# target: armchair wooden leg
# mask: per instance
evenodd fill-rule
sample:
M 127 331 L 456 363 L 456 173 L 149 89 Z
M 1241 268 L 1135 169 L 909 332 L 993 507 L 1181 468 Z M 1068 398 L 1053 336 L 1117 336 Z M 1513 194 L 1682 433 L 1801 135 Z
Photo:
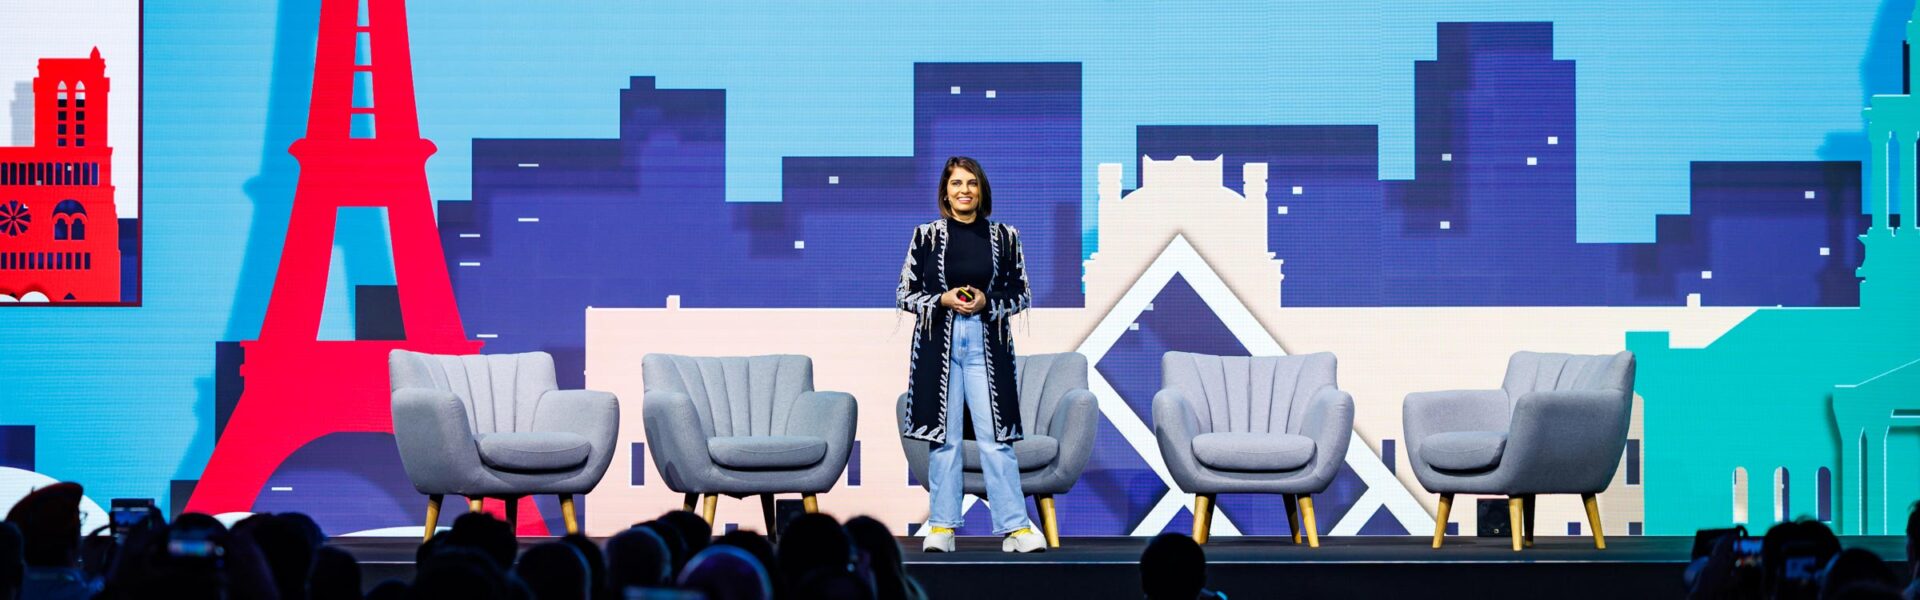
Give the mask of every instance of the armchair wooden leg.
M 1042 528 L 1050 548 L 1060 548 L 1057 521 L 1054 500 L 1051 495 L 1038 495 L 1036 499 L 1042 518 Z
M 1287 519 L 1294 544 L 1300 544 L 1302 539 L 1301 530 L 1297 506 L 1298 495 L 1294 494 L 1285 494 L 1283 497 Z
M 1193 539 L 1200 544 L 1206 544 L 1210 528 L 1210 523 L 1214 497 L 1209 494 L 1196 494 L 1193 518 Z
M 1454 494 L 1444 493 L 1440 495 L 1436 520 L 1436 527 L 1432 543 L 1432 547 L 1437 549 L 1442 547 L 1443 540 L 1446 533 L 1450 510 Z
M 775 540 L 777 535 L 777 520 L 775 499 L 774 495 L 769 493 L 760 496 L 763 515 L 767 536 L 770 541 Z
M 715 521 L 717 509 L 718 494 L 708 494 L 703 498 L 702 516 L 711 526 L 715 525 Z
M 428 506 L 423 541 L 431 540 L 435 533 L 444 495 L 435 494 L 428 497 L 429 501 Z
M 1534 546 L 1535 521 L 1537 495 L 1530 494 L 1523 496 L 1523 509 L 1524 529 L 1523 546 L 1530 548 Z
M 684 493 L 683 510 L 689 512 L 693 512 L 698 504 L 702 494 L 696 493 Z
M 1516 496 L 1508 498 L 1512 546 L 1513 551 L 1519 551 L 1523 549 L 1524 508 L 1524 501 L 1521 497 Z
M 506 521 L 516 532 L 518 531 L 519 501 L 518 497 L 503 498 L 505 506 Z
M 483 502 L 485 498 L 476 496 L 470 496 L 468 499 L 468 505 L 471 512 L 483 512 L 484 508 Z
M 1604 550 L 1606 547 L 1596 494 L 1581 494 L 1587 512 L 1589 523 L 1597 549 Z
M 1298 502 L 1309 547 L 1314 548 L 1318 547 L 1317 529 L 1314 510 L 1310 495 L 1299 495 Z
M 804 494 L 802 499 L 803 503 L 804 511 L 809 514 L 814 514 L 819 512 L 817 496 L 814 494 Z
M 580 529 L 577 516 L 575 500 L 573 494 L 560 494 L 559 497 L 564 521 L 567 534 L 572 535 L 580 533 Z

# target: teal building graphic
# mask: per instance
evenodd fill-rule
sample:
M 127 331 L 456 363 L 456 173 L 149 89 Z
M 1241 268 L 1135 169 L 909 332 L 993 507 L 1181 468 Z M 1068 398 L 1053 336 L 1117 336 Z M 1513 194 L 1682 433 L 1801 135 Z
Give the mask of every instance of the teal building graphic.
M 1920 221 L 1916 207 L 1916 157 L 1920 151 L 1920 99 L 1904 94 L 1873 96 L 1866 109 L 1868 154 L 1863 202 L 1872 219 L 1865 235 L 1858 308 L 1775 308 L 1758 310 L 1705 348 L 1673 348 L 1668 332 L 1630 332 L 1625 345 L 1639 357 L 1637 388 L 1645 404 L 1646 533 L 1677 535 L 1740 521 L 1754 531 L 1784 520 L 1811 518 L 1829 522 L 1842 534 L 1891 534 L 1903 528 L 1908 504 L 1920 495 L 1920 446 L 1899 435 L 1901 428 L 1920 427 Z M 1906 29 L 1908 40 L 1920 39 L 1920 25 L 1910 19 Z M 1920 65 L 1909 65 L 1908 82 L 1920 74 Z

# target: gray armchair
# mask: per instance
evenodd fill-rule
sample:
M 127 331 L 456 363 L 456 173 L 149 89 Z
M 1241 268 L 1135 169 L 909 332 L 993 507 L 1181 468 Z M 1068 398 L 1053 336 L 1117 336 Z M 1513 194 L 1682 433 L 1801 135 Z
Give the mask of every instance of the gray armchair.
M 619 420 L 619 404 L 613 394 L 587 390 L 557 390 L 552 358 L 544 353 L 449 356 L 393 350 L 389 355 L 394 433 L 405 471 L 416 489 L 429 497 L 425 537 L 432 539 L 444 495 L 467 496 L 472 510 L 479 511 L 482 498 L 506 499 L 508 521 L 517 521 L 517 498 L 530 495 L 557 494 L 568 534 L 580 532 L 573 496 L 591 491 L 601 479 L 612 458 Z
M 1311 495 L 1325 491 L 1343 464 L 1353 429 L 1354 407 L 1351 395 L 1336 388 L 1337 360 L 1331 353 L 1266 357 L 1232 357 L 1168 351 L 1163 357 L 1163 388 L 1153 399 L 1154 432 L 1171 475 L 1182 491 L 1195 494 L 1194 539 L 1205 544 L 1217 493 L 1282 493 L 1296 544 L 1304 530 L 1309 547 L 1319 546 Z
M 667 488 L 685 494 L 685 508 L 690 511 L 704 494 L 703 516 L 712 523 L 720 494 L 736 497 L 760 495 L 769 535 L 775 530 L 774 493 L 801 493 L 807 513 L 818 512 L 816 494 L 830 490 L 843 474 L 851 451 L 857 416 L 854 397 L 844 392 L 814 391 L 810 357 L 795 355 L 736 357 L 694 357 L 651 353 L 642 359 L 645 394 L 643 413 L 648 449 Z
M 1053 496 L 1070 491 L 1080 477 L 1091 455 L 1098 415 L 1095 398 L 1088 389 L 1087 358 L 1076 352 L 1015 357 L 1020 414 L 1028 434 L 1013 444 L 1023 493 L 1035 497 L 1042 516 L 1042 527 L 1050 547 L 1060 547 Z M 977 442 L 962 441 L 964 493 L 983 497 L 986 492 Z M 901 438 L 910 473 L 925 487 L 928 481 L 927 470 L 930 442 Z M 907 394 L 900 395 L 895 412 L 905 428 Z
M 1532 544 L 1534 501 L 1537 494 L 1581 494 L 1597 548 L 1605 549 L 1596 495 L 1607 488 L 1620 462 L 1628 431 L 1635 370 L 1634 356 L 1629 352 L 1606 355 L 1578 355 L 1517 352 L 1510 359 L 1502 388 L 1493 390 L 1420 392 L 1408 395 L 1403 406 L 1403 423 L 1410 462 L 1421 485 L 1440 496 L 1433 547 L 1441 547 L 1452 499 L 1456 493 L 1508 495 L 1515 551 Z

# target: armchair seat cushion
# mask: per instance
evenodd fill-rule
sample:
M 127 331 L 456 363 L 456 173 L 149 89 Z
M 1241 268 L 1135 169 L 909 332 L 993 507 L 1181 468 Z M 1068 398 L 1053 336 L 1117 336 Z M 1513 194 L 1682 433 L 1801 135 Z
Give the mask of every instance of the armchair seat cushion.
M 1421 457 L 1426 463 L 1436 469 L 1456 471 L 1478 471 L 1491 469 L 1499 465 L 1508 437 L 1506 432 L 1477 431 L 1435 433 L 1425 438 L 1420 451 Z
M 1035 434 L 1028 434 L 1024 439 L 1013 442 L 1012 446 L 1016 456 L 1018 470 L 1024 472 L 1037 470 L 1052 464 L 1059 452 L 1059 443 L 1056 438 Z M 972 440 L 966 440 L 962 444 L 963 472 L 983 472 L 978 444 Z
M 1194 436 L 1191 445 L 1196 460 L 1207 467 L 1228 471 L 1251 472 L 1279 472 L 1296 470 L 1308 464 L 1314 456 L 1315 444 L 1312 439 L 1301 435 L 1278 433 L 1216 432 Z
M 586 462 L 591 450 L 591 444 L 585 436 L 570 432 L 504 432 L 500 433 L 485 433 L 475 436 L 482 462 L 494 468 L 512 471 L 532 472 L 565 470 L 579 467 Z
M 802 436 L 728 436 L 708 439 L 708 451 L 714 462 L 722 466 L 737 469 L 787 469 L 810 466 L 819 463 L 825 456 L 827 449 L 827 441 L 821 438 Z

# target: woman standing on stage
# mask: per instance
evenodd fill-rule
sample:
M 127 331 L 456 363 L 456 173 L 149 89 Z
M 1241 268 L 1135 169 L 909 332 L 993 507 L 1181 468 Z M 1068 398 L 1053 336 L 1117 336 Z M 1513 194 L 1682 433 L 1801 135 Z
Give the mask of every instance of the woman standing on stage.
M 963 467 L 962 447 L 963 431 L 977 441 L 995 533 L 1005 535 L 1002 547 L 1007 552 L 1044 551 L 1045 538 L 1031 529 L 1012 443 L 1023 438 L 1015 378 L 1015 358 L 1008 321 L 1031 304 L 1020 241 L 1014 228 L 987 220 L 992 211 L 991 188 L 979 163 L 964 156 L 948 159 L 935 189 L 942 219 L 916 226 L 897 290 L 897 306 L 916 315 L 905 437 L 931 442 L 927 471 L 931 507 L 927 523 L 933 530 L 922 545 L 925 551 L 953 552 L 955 529 L 962 525 Z

